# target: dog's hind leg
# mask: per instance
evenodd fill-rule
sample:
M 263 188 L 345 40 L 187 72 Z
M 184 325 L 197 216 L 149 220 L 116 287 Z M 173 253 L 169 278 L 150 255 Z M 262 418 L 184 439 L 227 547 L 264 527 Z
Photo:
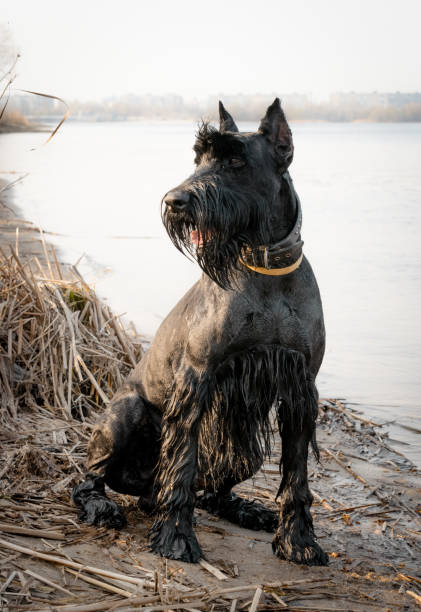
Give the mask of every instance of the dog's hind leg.
M 312 443 L 317 452 L 314 434 L 317 411 L 317 392 L 312 382 L 302 383 L 307 385 L 306 397 L 294 406 L 284 406 L 279 415 L 279 423 L 282 440 L 282 452 L 281 467 L 282 479 L 278 494 L 280 498 L 280 518 L 279 527 L 272 543 L 273 552 L 280 558 L 302 564 L 313 565 L 327 565 L 328 557 L 315 540 L 312 517 L 310 511 L 313 498 L 308 485 L 307 466 L 309 444 Z
M 117 394 L 94 429 L 88 447 L 88 472 L 85 480 L 73 489 L 73 501 L 80 509 L 79 519 L 93 525 L 120 528 L 124 526 L 126 522 L 122 509 L 105 494 L 105 484 L 117 492 L 139 496 L 139 505 L 149 511 L 154 505 L 154 470 L 158 461 L 160 441 L 161 425 L 159 413 L 138 394 L 135 385 L 127 382 Z
M 262 530 L 271 533 L 275 532 L 279 522 L 279 513 L 268 508 L 260 502 L 244 498 L 234 493 L 231 489 L 241 480 L 233 478 L 227 480 L 220 486 L 216 492 L 206 492 L 200 497 L 197 500 L 196 506 L 206 510 L 210 513 L 225 519 L 244 528 L 254 530 Z M 252 474 L 243 479 L 248 479 Z

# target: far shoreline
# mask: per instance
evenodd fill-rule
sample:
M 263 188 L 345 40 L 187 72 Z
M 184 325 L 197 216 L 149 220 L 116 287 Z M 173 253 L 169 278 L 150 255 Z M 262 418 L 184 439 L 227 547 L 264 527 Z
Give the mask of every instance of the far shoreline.
M 212 117 L 189 118 L 183 117 L 164 117 L 159 115 L 157 116 L 131 116 L 123 118 L 115 119 L 107 117 L 88 117 L 78 118 L 69 116 L 66 120 L 66 123 L 86 125 L 87 124 L 133 124 L 137 123 L 146 124 L 156 123 L 169 124 L 190 124 L 195 126 L 203 121 L 208 121 L 215 124 L 216 119 Z M 375 120 L 369 118 L 349 119 L 298 118 L 288 120 L 291 125 L 304 125 L 309 124 L 332 125 L 339 125 L 343 124 L 352 125 L 416 125 L 421 124 L 421 120 L 390 120 L 385 121 Z M 27 126 L 10 124 L 2 124 L 0 121 L 0 135 L 23 133 L 47 133 L 52 131 L 51 126 L 56 125 L 61 121 L 62 116 L 52 116 L 47 118 L 43 118 L 44 123 L 32 124 Z M 259 119 L 240 119 L 237 123 L 258 123 Z
M 48 127 L 42 124 L 32 124 L 28 125 L 12 124 L 4 123 L 0 122 L 0 135 L 3 134 L 17 133 L 26 132 L 33 132 L 35 133 L 40 132 L 44 132 L 48 131 Z

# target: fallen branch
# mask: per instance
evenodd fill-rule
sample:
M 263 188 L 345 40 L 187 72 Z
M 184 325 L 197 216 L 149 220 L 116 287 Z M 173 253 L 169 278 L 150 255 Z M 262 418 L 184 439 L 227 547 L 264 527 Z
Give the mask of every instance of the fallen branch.
M 408 590 L 406 592 L 407 596 L 408 595 L 417 601 L 418 604 L 421 605 L 421 596 L 412 591 Z
M 350 468 L 343 462 L 333 453 L 328 449 L 324 447 L 320 447 L 320 451 L 321 450 L 325 452 L 332 458 L 344 469 L 356 479 L 363 483 L 366 486 L 370 486 L 368 482 L 362 477 Z
M 70 591 L 55 583 L 49 579 L 30 570 L 26 569 L 25 573 L 31 576 L 39 581 L 44 583 L 62 592 L 75 598 L 79 597 Z
M 37 612 L 51 612 L 51 610 L 59 612 L 101 612 L 105 610 L 112 610 L 124 607 L 126 610 L 129 605 L 140 605 L 154 603 L 160 601 L 160 596 L 154 596 L 139 597 L 135 597 L 129 600 L 127 598 L 119 600 L 106 600 L 89 604 L 55 606 L 45 609 L 37 610 Z
M 332 399 L 323 400 L 329 402 L 329 408 L 338 413 L 340 413 L 373 427 L 382 427 L 382 425 L 374 422 L 368 419 L 366 419 L 346 409 L 340 401 Z
M 12 525 L 5 523 L 0 523 L 0 531 L 7 533 L 23 535 L 42 538 L 57 540 L 64 540 L 65 536 L 62 532 L 45 530 L 44 529 L 30 528 L 23 527 Z
M 262 595 L 263 591 L 261 587 L 258 587 L 255 592 L 252 602 L 252 603 L 249 609 L 249 612 L 256 612 L 258 606 Z
M 316 492 L 314 490 L 310 491 L 312 492 L 313 496 L 319 504 L 323 505 L 327 510 L 332 511 L 334 510 L 330 504 Z
M 65 568 L 65 571 L 71 574 L 76 577 L 76 578 L 99 587 L 105 590 L 121 595 L 125 597 L 132 597 L 133 593 L 120 588 L 105 582 L 94 579 L 79 572 L 77 572 L 68 568 Z
M 144 579 L 124 575 L 91 566 L 87 566 L 77 562 L 36 551 L 29 548 L 17 545 L 11 542 L 0 539 L 0 546 L 15 551 L 56 564 L 98 575 L 111 578 L 125 582 L 142 586 L 146 584 L 152 585 L 153 583 Z
M 202 558 L 199 562 L 199 563 L 202 567 L 208 571 L 218 579 L 221 580 L 225 580 L 229 577 L 217 568 L 213 566 L 209 563 L 203 559 Z

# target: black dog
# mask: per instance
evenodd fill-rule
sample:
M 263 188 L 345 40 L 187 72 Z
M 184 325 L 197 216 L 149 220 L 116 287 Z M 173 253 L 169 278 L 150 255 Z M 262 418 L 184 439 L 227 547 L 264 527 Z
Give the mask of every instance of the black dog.
M 278 99 L 267 110 L 257 133 L 240 133 L 232 118 L 220 103 L 220 131 L 205 123 L 200 127 L 194 147 L 196 168 L 193 175 L 163 198 L 163 222 L 175 246 L 194 255 L 205 273 L 174 308 L 158 330 L 151 347 L 112 402 L 90 438 L 87 480 L 74 489 L 74 502 L 82 508 L 80 518 L 92 524 L 120 527 L 126 522 L 120 508 L 104 494 L 104 483 L 117 492 L 139 496 L 140 507 L 158 515 L 150 533 L 152 550 L 168 558 L 196 562 L 203 556 L 192 527 L 195 503 L 246 528 L 276 531 L 272 547 L 277 556 L 300 563 L 326 565 L 327 556 L 315 541 L 310 510 L 312 499 L 306 475 L 309 442 L 317 454 L 315 435 L 317 393 L 314 382 L 324 354 L 324 324 L 319 292 L 310 264 L 302 255 L 301 226 L 301 207 L 287 170 L 293 158 L 292 136 Z M 232 492 L 232 487 L 256 473 L 269 449 L 271 437 L 270 410 L 275 407 L 282 441 L 280 516 L 256 502 L 240 498 Z M 204 489 L 204 495 L 197 501 L 196 492 Z

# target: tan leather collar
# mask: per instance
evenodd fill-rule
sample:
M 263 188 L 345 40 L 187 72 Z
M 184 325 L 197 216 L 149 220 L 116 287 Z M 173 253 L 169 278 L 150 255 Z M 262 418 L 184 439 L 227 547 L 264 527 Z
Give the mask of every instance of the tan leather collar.
M 298 260 L 289 266 L 281 268 L 272 268 L 270 269 L 262 267 L 258 267 L 252 266 L 240 259 L 241 263 L 251 270 L 260 274 L 262 274 L 274 276 L 278 276 L 287 275 L 295 271 L 299 267 L 301 263 L 303 258 L 303 254 L 301 254 Z

